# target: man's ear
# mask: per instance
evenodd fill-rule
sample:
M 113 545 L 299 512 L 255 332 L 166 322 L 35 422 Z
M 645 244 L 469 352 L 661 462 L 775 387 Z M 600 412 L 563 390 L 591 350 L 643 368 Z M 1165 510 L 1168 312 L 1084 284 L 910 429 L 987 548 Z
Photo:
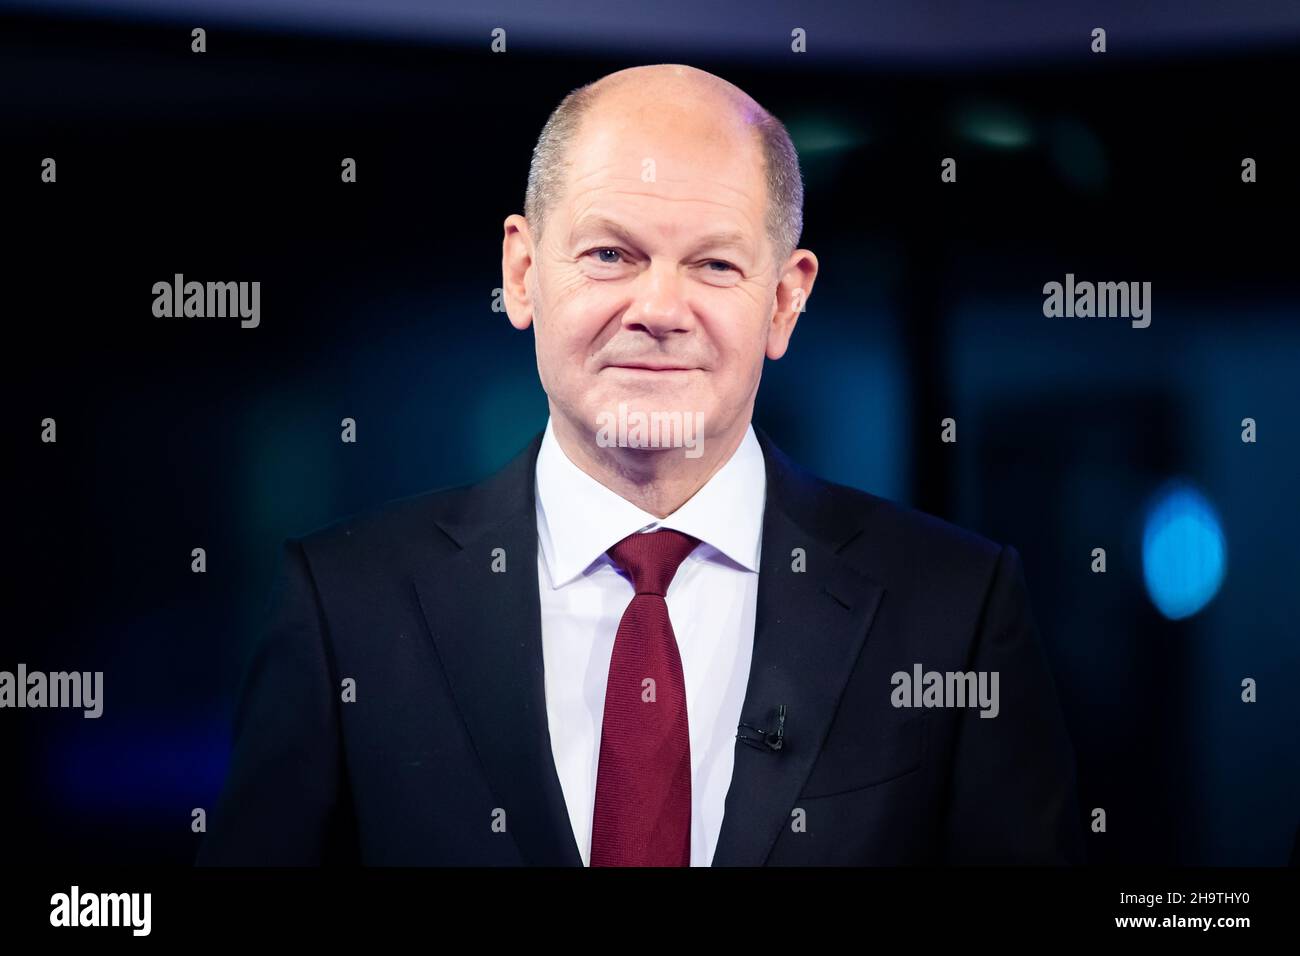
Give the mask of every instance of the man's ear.
M 778 360 L 784 355 L 799 316 L 806 306 L 819 268 L 818 260 L 810 250 L 796 249 L 788 259 L 777 285 L 772 321 L 769 328 L 766 354 L 769 359 Z
M 528 273 L 533 264 L 533 244 L 527 220 L 523 215 L 513 214 L 505 218 L 502 253 L 503 298 L 509 321 L 516 329 L 525 330 L 532 324 L 534 310 L 528 289 Z

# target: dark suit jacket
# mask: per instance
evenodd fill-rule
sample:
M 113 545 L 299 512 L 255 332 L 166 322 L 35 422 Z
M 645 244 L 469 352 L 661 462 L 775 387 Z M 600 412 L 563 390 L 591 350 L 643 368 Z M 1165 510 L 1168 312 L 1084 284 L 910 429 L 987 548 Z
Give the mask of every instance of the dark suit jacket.
M 545 705 L 536 552 L 534 470 L 541 434 L 513 462 L 480 484 L 406 498 L 284 544 L 271 617 L 239 693 L 232 767 L 197 860 L 201 864 L 314 864 L 337 860 L 390 865 L 581 865 L 552 756 Z M 756 429 L 766 460 L 767 488 L 753 657 L 742 713 L 743 721 L 770 730 L 777 704 L 787 705 L 781 749 L 739 742 L 713 866 L 1080 862 L 1083 825 L 1076 805 L 1073 752 L 1034 626 L 1018 554 L 939 520 L 857 490 L 819 480 L 794 464 Z M 891 675 L 920 663 L 926 671 L 999 671 L 1000 713 L 980 719 L 978 708 L 895 708 Z M 506 572 L 492 571 L 495 549 L 504 549 Z M 355 702 L 342 700 L 341 686 L 355 680 Z M 806 571 L 793 570 L 795 548 L 806 556 Z

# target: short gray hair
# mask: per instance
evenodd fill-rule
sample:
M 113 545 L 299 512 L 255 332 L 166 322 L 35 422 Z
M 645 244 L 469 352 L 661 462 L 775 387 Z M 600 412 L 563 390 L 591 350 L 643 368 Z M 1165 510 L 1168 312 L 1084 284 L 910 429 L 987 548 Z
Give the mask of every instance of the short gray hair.
M 562 194 L 569 165 L 567 153 L 583 118 L 599 94 L 594 81 L 570 92 L 549 116 L 533 150 L 526 190 L 524 212 L 536 241 L 540 241 L 546 218 Z M 766 227 L 780 266 L 798 245 L 803 226 L 803 183 L 796 149 L 784 125 L 761 106 L 751 121 L 758 136 L 764 162 L 768 197 Z

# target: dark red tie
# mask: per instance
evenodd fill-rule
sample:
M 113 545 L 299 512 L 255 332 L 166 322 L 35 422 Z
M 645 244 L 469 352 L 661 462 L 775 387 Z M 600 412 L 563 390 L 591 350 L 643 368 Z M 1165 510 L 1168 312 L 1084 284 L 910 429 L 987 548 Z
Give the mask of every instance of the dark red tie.
M 604 707 L 592 834 L 590 866 L 690 866 L 691 825 L 691 766 L 685 686 L 678 648 L 668 615 L 665 594 L 681 563 L 700 541 L 675 530 L 631 534 L 606 552 L 632 580 L 636 592 L 619 622 L 610 664 Z

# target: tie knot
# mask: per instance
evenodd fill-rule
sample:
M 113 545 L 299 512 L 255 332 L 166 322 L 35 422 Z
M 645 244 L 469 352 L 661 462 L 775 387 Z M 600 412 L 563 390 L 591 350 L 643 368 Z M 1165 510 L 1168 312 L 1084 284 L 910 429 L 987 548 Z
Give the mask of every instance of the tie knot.
M 680 565 L 699 543 L 699 539 L 671 529 L 662 529 L 654 532 L 630 534 L 606 551 L 618 567 L 628 574 L 632 581 L 637 594 L 653 594 L 664 596 Z

